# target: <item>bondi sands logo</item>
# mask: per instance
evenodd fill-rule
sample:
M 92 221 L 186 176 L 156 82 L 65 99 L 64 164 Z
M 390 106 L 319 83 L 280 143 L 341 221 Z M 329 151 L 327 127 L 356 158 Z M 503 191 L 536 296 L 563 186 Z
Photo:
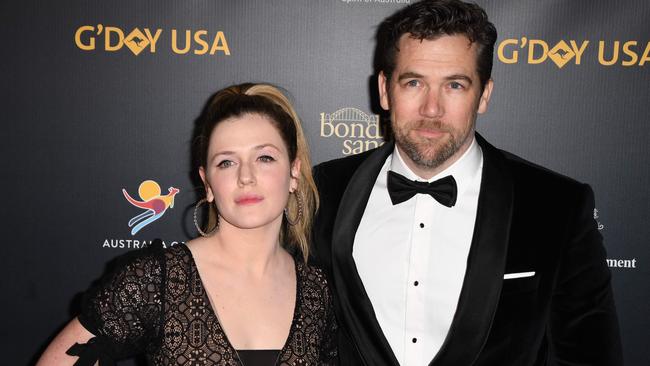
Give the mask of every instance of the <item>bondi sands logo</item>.
M 341 140 L 342 145 L 341 154 L 346 155 L 357 154 L 378 147 L 384 143 L 382 131 L 378 115 L 370 115 L 359 109 L 349 107 L 340 109 L 332 113 L 320 113 L 320 136 L 324 138 L 337 138 Z

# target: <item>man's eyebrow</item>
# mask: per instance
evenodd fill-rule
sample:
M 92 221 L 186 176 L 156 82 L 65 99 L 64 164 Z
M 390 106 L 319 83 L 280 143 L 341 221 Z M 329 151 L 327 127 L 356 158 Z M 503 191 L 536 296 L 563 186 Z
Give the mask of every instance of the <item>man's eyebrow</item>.
M 453 74 L 448 76 L 447 76 L 443 79 L 448 80 L 463 80 L 470 84 L 471 86 L 472 82 L 472 79 L 468 76 L 464 74 Z M 403 73 L 398 76 L 398 81 L 401 81 L 405 79 L 422 78 L 423 78 L 423 75 L 415 72 L 408 71 Z
M 467 82 L 467 83 L 471 85 L 472 84 L 472 80 L 469 76 L 462 74 L 454 74 L 445 77 L 445 80 L 463 80 Z
M 421 78 L 424 76 L 420 74 L 415 72 L 408 71 L 408 72 L 403 73 L 398 76 L 398 81 L 399 81 L 406 79 L 417 78 Z

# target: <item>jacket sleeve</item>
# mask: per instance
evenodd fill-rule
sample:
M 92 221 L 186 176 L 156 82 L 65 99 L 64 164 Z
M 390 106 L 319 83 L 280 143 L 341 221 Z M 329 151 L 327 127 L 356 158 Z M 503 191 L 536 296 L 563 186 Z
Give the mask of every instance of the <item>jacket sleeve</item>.
M 552 301 L 550 331 L 553 352 L 557 365 L 623 365 L 622 349 L 616 312 L 611 285 L 611 275 L 606 263 L 606 255 L 601 234 L 593 217 L 594 207 L 594 199 L 593 192 L 589 186 L 583 185 L 573 222 L 568 223 L 569 242 L 565 250 L 559 270 L 557 286 Z

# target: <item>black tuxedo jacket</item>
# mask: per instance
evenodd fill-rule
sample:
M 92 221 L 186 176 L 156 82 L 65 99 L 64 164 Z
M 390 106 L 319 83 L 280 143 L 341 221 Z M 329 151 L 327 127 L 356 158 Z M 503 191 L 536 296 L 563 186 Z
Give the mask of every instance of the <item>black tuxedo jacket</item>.
M 622 365 L 622 354 L 617 319 L 601 235 L 593 218 L 594 200 L 590 187 L 535 165 L 492 146 L 477 134 L 484 160 L 476 222 L 465 277 L 456 312 L 445 342 L 429 365 Z M 399 365 L 383 334 L 356 268 L 352 254 L 355 235 L 373 186 L 381 167 L 395 146 L 387 143 L 379 148 L 365 153 L 323 163 L 313 168 L 320 195 L 321 205 L 315 221 L 313 235 L 315 259 L 330 273 L 341 332 L 339 339 L 340 356 L 342 365 Z M 535 271 L 534 277 L 504 280 L 504 274 Z

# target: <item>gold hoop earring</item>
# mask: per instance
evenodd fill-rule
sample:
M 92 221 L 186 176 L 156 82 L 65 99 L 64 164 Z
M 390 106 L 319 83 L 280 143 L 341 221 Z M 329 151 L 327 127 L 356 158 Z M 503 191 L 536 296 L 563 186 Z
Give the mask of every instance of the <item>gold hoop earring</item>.
M 284 211 L 285 217 L 289 225 L 294 226 L 300 222 L 302 218 L 303 214 L 303 205 L 302 200 L 299 194 L 296 194 L 293 192 L 290 193 L 295 197 L 297 206 L 297 214 L 295 219 L 290 219 L 289 216 L 288 207 L 285 207 Z
M 215 230 L 217 230 L 219 226 L 219 221 L 218 214 L 217 212 L 216 219 L 216 223 L 214 227 L 210 231 L 206 232 L 203 231 L 200 227 L 198 223 L 198 210 L 201 205 L 205 203 L 209 203 L 207 199 L 203 198 L 203 199 L 199 200 L 195 206 L 193 214 L 193 220 L 195 227 L 200 235 L 204 237 L 207 237 L 213 234 Z

